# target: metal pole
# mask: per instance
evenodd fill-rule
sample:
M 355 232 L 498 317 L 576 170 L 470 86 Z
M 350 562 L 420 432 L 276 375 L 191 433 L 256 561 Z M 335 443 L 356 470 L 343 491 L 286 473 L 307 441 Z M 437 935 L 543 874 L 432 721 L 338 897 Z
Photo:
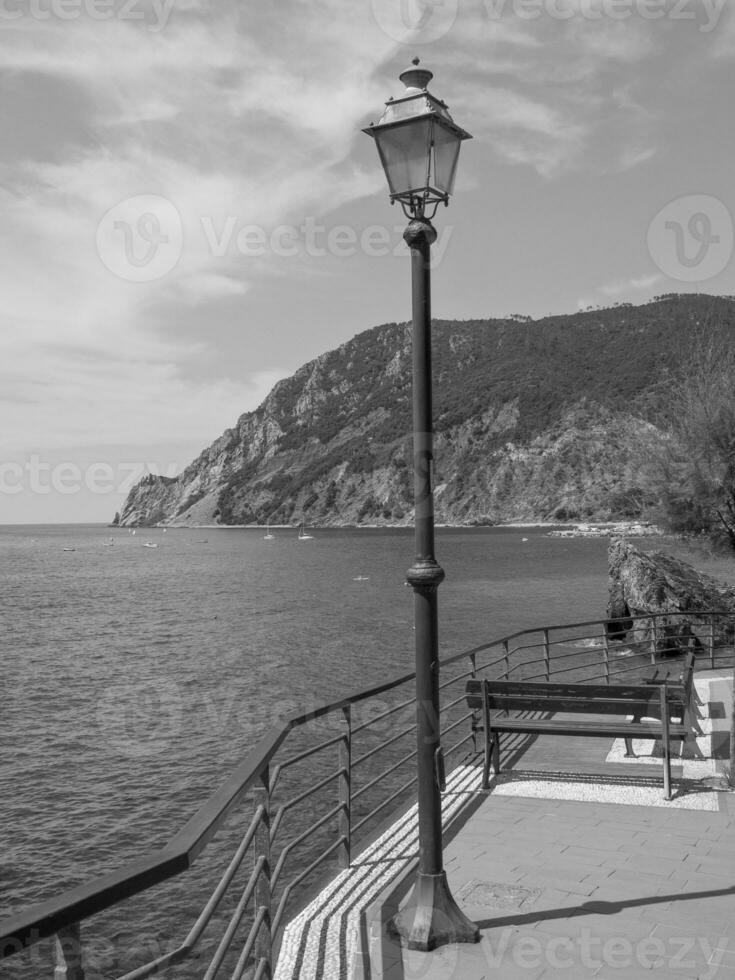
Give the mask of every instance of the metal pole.
M 256 966 L 262 970 L 260 976 L 266 980 L 270 980 L 272 973 L 271 893 L 270 810 L 270 767 L 266 765 L 260 776 L 253 793 L 255 807 L 262 806 L 263 810 L 254 838 L 256 860 L 259 856 L 264 859 L 263 867 L 258 877 L 255 889 L 255 913 L 264 910 L 264 918 L 256 937 L 254 957 Z
M 342 843 L 338 853 L 339 868 L 345 869 L 350 867 L 351 857 L 351 753 L 352 743 L 351 704 L 342 709 L 343 728 L 342 737 L 338 744 L 338 761 L 339 765 L 338 788 L 340 810 L 338 820 L 338 830 Z
M 436 777 L 435 756 L 440 747 L 439 678 L 437 590 L 445 575 L 434 555 L 433 472 L 433 434 L 431 372 L 430 247 L 436 238 L 436 231 L 427 219 L 420 217 L 410 221 L 404 233 L 412 257 L 414 486 L 416 558 L 406 577 L 414 591 L 417 718 L 419 865 L 415 883 L 407 904 L 394 919 L 395 928 L 411 949 L 430 950 L 447 943 L 480 941 L 479 928 L 460 911 L 451 894 L 443 867 L 441 797 Z

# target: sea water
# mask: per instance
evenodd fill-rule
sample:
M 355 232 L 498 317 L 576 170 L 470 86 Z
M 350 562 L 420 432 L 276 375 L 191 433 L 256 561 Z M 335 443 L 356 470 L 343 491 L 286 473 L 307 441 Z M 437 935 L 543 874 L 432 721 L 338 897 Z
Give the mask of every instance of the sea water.
M 164 845 L 227 776 L 280 714 L 366 687 L 414 668 L 413 595 L 403 580 L 414 555 L 411 529 L 314 529 L 312 540 L 298 541 L 297 529 L 273 529 L 269 541 L 259 529 L 113 529 L 97 526 L 0 527 L 0 610 L 3 705 L 0 717 L 0 916 L 5 916 Z M 603 618 L 607 599 L 606 540 L 554 539 L 540 528 L 440 529 L 436 536 L 436 555 L 447 576 L 439 591 L 440 648 L 443 658 L 526 627 Z M 168 911 L 190 924 L 195 913 L 182 894 L 180 907 Z

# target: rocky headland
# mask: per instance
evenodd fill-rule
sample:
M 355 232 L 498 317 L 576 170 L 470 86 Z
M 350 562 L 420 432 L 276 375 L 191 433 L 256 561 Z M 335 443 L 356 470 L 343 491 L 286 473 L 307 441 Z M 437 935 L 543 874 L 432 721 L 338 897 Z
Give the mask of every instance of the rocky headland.
M 437 524 L 484 525 L 515 521 L 564 523 L 641 522 L 652 499 L 639 478 L 640 457 L 649 441 L 661 437 L 657 407 L 660 393 L 674 376 L 697 325 L 709 321 L 735 341 L 735 302 L 724 298 L 692 295 L 664 298 L 638 307 L 624 306 L 532 321 L 522 318 L 433 323 L 433 365 L 435 436 L 435 510 Z M 131 490 L 118 517 L 119 525 L 245 525 L 249 524 L 402 525 L 412 522 L 411 395 L 411 326 L 394 323 L 376 327 L 306 364 L 291 377 L 279 382 L 256 410 L 244 414 L 176 478 L 148 475 Z

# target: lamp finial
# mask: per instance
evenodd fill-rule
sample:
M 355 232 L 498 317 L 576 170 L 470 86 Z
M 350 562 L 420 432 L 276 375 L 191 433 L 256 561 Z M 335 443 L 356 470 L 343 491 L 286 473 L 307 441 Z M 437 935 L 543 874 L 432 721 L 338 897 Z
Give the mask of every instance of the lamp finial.
M 420 60 L 417 56 L 412 61 L 412 67 L 404 71 L 399 75 L 399 79 L 403 82 L 407 90 L 424 91 L 433 77 L 433 73 L 427 69 L 419 67 Z

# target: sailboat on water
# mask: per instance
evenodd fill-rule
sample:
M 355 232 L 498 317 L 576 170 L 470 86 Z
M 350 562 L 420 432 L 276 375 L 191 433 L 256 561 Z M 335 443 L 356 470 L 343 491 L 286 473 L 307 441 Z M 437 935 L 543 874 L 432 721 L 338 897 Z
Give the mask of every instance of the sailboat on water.
M 267 523 L 266 529 L 266 533 L 264 536 L 264 540 L 269 540 L 274 538 L 274 536 L 270 531 L 269 520 Z
M 303 520 L 299 529 L 298 538 L 299 541 L 308 540 L 312 540 L 314 535 L 306 534 L 305 531 L 305 525 Z

